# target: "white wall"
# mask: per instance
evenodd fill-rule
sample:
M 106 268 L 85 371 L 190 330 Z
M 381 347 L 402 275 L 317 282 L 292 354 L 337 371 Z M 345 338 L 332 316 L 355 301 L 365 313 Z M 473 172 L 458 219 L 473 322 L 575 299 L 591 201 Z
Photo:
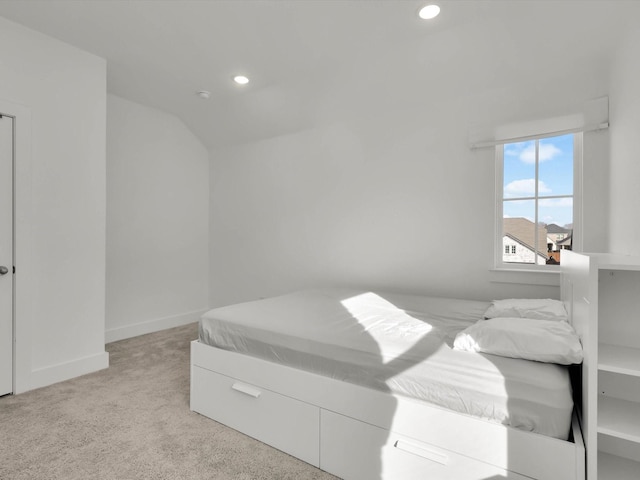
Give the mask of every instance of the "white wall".
M 344 285 L 485 299 L 514 296 L 558 296 L 557 286 L 519 284 L 511 283 L 512 276 L 490 273 L 493 259 L 494 207 L 494 149 L 470 151 L 467 140 L 470 124 L 478 122 L 490 124 L 575 113 L 585 101 L 607 94 L 607 72 L 595 64 L 593 72 L 577 69 L 568 75 L 483 89 L 473 84 L 462 85 L 459 77 L 451 87 L 444 81 L 434 89 L 434 96 L 422 89 L 393 90 L 397 108 L 386 98 L 383 110 L 361 114 L 337 110 L 326 114 L 333 122 L 316 128 L 247 145 L 212 151 L 211 196 L 211 306 L 216 306 L 318 285 Z M 585 186 L 586 245 L 597 248 L 603 243 L 600 232 L 606 218 L 607 176 L 590 177 Z M 585 134 L 585 145 L 594 144 L 585 155 L 585 172 L 602 170 L 600 153 L 606 150 L 608 133 Z M 539 278 L 531 277 L 527 281 L 537 283 Z
M 105 261 L 105 168 L 106 65 L 104 60 L 0 18 L 0 106 L 17 112 L 18 148 L 16 154 L 15 207 L 16 235 L 16 392 L 25 391 L 106 367 L 109 359 L 104 349 Z
M 610 238 L 610 252 L 622 254 L 640 255 L 640 222 L 638 222 L 638 213 L 640 209 L 640 164 L 638 152 L 638 135 L 640 131 L 640 97 L 639 93 L 640 77 L 640 64 L 638 60 L 638 52 L 640 48 L 640 28 L 632 30 L 620 49 L 614 63 L 611 75 L 611 169 L 610 177 L 611 193 L 609 234 Z
M 108 98 L 107 135 L 107 270 L 106 293 L 106 334 L 108 342 L 195 321 L 208 305 L 208 240 L 209 156 L 203 145 L 176 117 L 110 94 Z

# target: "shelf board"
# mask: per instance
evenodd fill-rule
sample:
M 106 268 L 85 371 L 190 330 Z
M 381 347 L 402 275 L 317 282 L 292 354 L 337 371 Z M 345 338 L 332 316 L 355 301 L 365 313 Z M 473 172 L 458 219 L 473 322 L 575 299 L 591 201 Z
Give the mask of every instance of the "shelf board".
M 599 269 L 623 270 L 640 270 L 640 256 L 630 256 L 615 254 L 595 254 L 591 256 L 597 259 Z
M 598 347 L 598 366 L 599 370 L 640 377 L 640 349 L 600 343 Z
M 600 395 L 598 398 L 598 432 L 637 443 L 640 443 L 640 403 Z
M 598 452 L 598 478 L 609 480 L 637 480 L 640 469 L 640 462 L 635 461 L 602 452 Z

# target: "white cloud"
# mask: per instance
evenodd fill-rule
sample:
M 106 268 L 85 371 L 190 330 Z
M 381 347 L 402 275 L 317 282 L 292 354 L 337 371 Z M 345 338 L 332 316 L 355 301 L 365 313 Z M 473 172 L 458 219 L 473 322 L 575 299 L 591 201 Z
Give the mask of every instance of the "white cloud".
M 519 156 L 521 153 L 523 149 L 521 148 L 517 148 L 517 146 L 506 146 L 504 151 L 504 155 L 507 156 Z
M 535 179 L 524 179 L 520 180 L 516 180 L 511 182 L 504 187 L 504 193 L 505 197 L 512 197 L 533 196 L 535 193 Z M 538 181 L 538 193 L 540 194 L 551 193 L 551 189 L 545 185 L 544 181 Z
M 549 143 L 541 143 L 539 146 L 539 161 L 542 162 L 550 160 L 563 152 L 554 145 Z M 535 163 L 535 145 L 529 145 L 528 147 L 521 151 L 519 157 L 522 162 L 529 164 Z

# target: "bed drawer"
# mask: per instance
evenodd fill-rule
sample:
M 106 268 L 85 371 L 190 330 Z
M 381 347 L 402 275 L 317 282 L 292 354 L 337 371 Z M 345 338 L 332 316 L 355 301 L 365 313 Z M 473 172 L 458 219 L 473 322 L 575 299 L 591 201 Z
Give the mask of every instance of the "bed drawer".
M 368 480 L 372 479 L 391 480 L 423 480 L 427 479 L 484 480 L 489 478 L 519 480 L 532 480 L 528 478 L 499 468 L 419 441 L 395 434 L 384 429 L 321 409 L 321 449 L 320 468 L 347 480 Z
M 191 409 L 230 427 L 301 459 L 315 466 L 319 466 L 319 408 L 315 406 L 278 394 L 196 366 L 192 366 Z

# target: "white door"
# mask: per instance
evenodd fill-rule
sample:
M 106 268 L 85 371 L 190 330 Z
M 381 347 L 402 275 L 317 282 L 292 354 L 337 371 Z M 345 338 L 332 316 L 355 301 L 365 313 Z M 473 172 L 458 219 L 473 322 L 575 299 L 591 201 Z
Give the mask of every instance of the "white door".
M 13 117 L 0 116 L 0 395 L 12 393 L 13 389 L 13 268 Z

